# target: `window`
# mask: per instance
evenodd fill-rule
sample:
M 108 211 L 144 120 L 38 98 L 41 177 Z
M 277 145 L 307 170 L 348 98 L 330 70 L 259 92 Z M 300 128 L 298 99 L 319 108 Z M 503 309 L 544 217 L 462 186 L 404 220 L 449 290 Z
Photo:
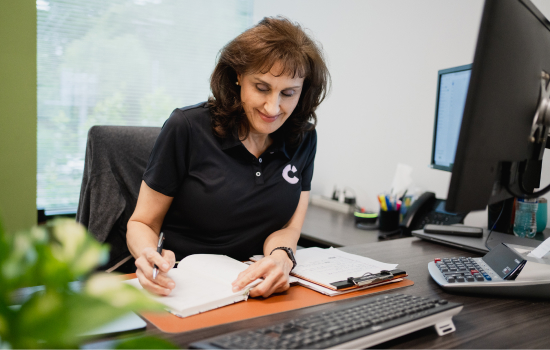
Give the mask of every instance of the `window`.
M 37 207 L 45 209 L 47 214 L 76 212 L 84 164 L 87 130 L 94 125 L 124 125 L 161 126 L 174 108 L 194 104 L 207 99 L 209 95 L 209 78 L 214 66 L 217 53 L 229 41 L 252 25 L 252 0 L 75 0 L 37 0 L 38 128 Z

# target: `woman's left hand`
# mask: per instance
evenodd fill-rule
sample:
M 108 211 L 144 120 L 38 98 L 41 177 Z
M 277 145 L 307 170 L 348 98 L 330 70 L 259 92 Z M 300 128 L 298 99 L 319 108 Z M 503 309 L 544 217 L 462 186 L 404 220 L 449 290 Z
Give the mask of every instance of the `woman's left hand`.
M 259 278 L 263 278 L 265 280 L 253 288 L 250 293 L 251 298 L 259 296 L 267 297 L 274 293 L 278 293 L 286 291 L 289 287 L 289 274 L 292 267 L 292 263 L 285 252 L 281 250 L 276 250 L 269 256 L 267 256 L 250 266 L 244 271 L 239 274 L 237 279 L 232 284 L 234 292 L 242 289 L 250 283 Z

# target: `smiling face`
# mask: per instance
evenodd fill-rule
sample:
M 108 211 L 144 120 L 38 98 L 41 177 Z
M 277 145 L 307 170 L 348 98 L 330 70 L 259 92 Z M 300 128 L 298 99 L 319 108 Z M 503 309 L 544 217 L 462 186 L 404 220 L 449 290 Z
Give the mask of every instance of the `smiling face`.
M 241 99 L 243 107 L 250 125 L 250 132 L 254 134 L 269 134 L 279 129 L 293 112 L 299 100 L 303 85 L 304 78 L 302 77 L 280 74 L 282 68 L 280 64 L 276 63 L 269 72 L 264 74 L 260 73 L 241 75 L 238 76 L 238 81 L 241 88 Z

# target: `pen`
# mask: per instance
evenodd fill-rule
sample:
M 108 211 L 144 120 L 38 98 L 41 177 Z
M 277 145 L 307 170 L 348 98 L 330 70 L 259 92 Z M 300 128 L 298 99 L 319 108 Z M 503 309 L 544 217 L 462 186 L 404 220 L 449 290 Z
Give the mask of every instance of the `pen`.
M 157 253 L 161 254 L 163 248 L 164 236 L 163 232 L 161 232 L 159 236 L 159 239 L 157 247 Z M 158 274 L 158 267 L 155 263 L 154 265 L 153 274 L 153 279 L 156 279 L 156 277 Z

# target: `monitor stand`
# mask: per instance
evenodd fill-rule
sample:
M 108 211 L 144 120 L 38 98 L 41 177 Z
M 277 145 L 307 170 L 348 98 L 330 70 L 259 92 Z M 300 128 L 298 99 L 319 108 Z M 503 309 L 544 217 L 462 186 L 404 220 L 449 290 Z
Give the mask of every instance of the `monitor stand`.
M 496 222 L 496 226 L 492 230 L 503 233 L 513 234 L 512 217 L 514 210 L 514 197 L 508 199 L 488 205 L 488 228 L 490 229 Z

